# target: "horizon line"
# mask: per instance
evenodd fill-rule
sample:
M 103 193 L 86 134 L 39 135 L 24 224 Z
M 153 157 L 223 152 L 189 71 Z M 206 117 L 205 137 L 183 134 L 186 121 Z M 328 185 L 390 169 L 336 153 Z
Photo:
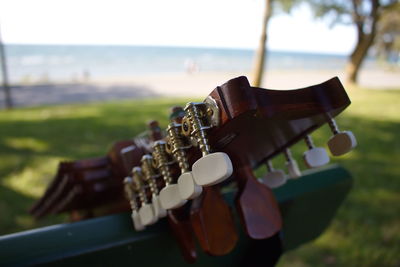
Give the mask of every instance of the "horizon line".
M 243 47 L 235 47 L 213 46 L 200 46 L 182 45 L 176 44 L 178 45 L 162 44 L 164 45 L 148 44 L 121 44 L 111 43 L 107 44 L 107 43 L 102 44 L 96 43 L 36 43 L 15 43 L 11 42 L 9 43 L 3 41 L 3 45 L 7 46 L 10 45 L 25 45 L 30 46 L 28 45 L 35 46 L 33 45 L 41 46 L 39 45 L 48 46 L 120 46 L 139 47 L 143 47 L 176 48 L 181 48 L 204 49 L 212 49 L 235 50 L 240 50 L 251 51 L 255 52 L 257 48 Z M 331 52 L 317 51 L 315 52 L 306 50 L 295 50 L 283 49 L 269 48 L 267 47 L 268 51 L 275 52 L 282 52 L 301 53 L 319 55 L 325 55 L 346 56 L 350 55 L 346 53 L 336 52 Z

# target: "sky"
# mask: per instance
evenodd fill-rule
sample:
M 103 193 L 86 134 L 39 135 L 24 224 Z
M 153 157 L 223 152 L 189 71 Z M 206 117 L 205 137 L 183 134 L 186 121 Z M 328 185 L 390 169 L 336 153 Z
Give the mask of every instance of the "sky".
M 260 0 L 34 0 L 0 0 L 0 22 L 2 38 L 5 43 L 32 44 L 94 44 L 137 45 L 215 47 L 238 48 L 248 48 L 253 49 L 257 47 L 261 31 L 262 15 L 264 7 L 264 1 Z M 278 12 L 272 17 L 268 30 L 268 48 L 275 50 L 343 54 L 349 54 L 355 43 L 356 33 L 354 28 L 350 25 L 339 25 L 329 29 L 327 22 L 313 19 L 309 6 L 304 4 L 294 10 L 290 15 Z

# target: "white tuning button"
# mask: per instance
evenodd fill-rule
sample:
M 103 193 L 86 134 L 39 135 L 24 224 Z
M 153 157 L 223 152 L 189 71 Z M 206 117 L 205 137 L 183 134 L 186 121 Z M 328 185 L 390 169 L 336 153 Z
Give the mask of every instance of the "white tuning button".
M 220 183 L 228 178 L 232 175 L 233 169 L 232 163 L 229 157 L 226 153 L 221 152 L 218 152 L 205 155 L 194 163 L 192 167 L 192 173 L 195 183 L 201 186 L 208 186 Z
M 153 224 L 158 220 L 157 216 L 155 216 L 152 204 L 144 203 L 142 203 L 142 205 L 140 209 L 139 208 L 139 213 L 140 221 L 141 221 L 143 225 L 149 225 Z
M 142 223 L 139 216 L 138 212 L 135 210 L 134 210 L 131 215 L 132 220 L 134 227 L 134 228 L 136 231 L 140 231 L 145 229 L 145 227 Z
M 184 205 L 187 201 L 186 199 L 182 199 L 181 194 L 180 196 L 179 188 L 178 184 L 169 184 L 160 191 L 159 195 L 162 208 L 167 209 L 172 209 L 180 207 Z
M 328 122 L 329 125 L 334 135 L 329 139 L 328 144 L 329 149 L 334 156 L 339 156 L 347 153 L 356 147 L 357 143 L 356 139 L 354 135 L 351 131 L 339 131 L 339 129 L 334 119 L 330 118 Z
M 137 207 L 137 194 L 139 193 L 139 196 L 142 196 L 136 189 L 138 189 L 137 185 L 139 185 L 137 183 L 133 183 L 133 179 L 132 178 L 128 176 L 129 177 L 125 177 L 123 182 L 124 186 L 125 194 L 128 199 L 129 200 L 132 211 L 131 217 L 135 230 L 139 231 L 144 229 L 145 227 L 146 226 L 142 223 Z
M 159 198 L 159 196 L 155 194 L 153 194 L 152 199 L 152 203 L 154 211 L 155 216 L 159 218 L 162 218 L 166 216 L 167 214 L 166 210 L 162 207 Z
M 149 199 L 147 198 L 146 187 L 145 181 L 143 175 L 142 170 L 141 168 L 136 166 L 132 170 L 132 184 L 134 189 L 138 194 L 140 198 L 141 204 L 141 206 L 138 211 L 139 217 L 142 224 L 146 226 L 155 223 L 158 219 L 156 215 L 155 217 L 153 206 Z
M 289 149 L 285 149 L 284 154 L 286 158 L 286 167 L 288 170 L 289 178 L 297 178 L 301 176 L 301 172 L 296 161 L 297 160 L 294 160 Z
M 195 162 L 192 167 L 192 175 L 196 184 L 202 186 L 209 186 L 220 183 L 230 177 L 233 171 L 232 163 L 229 157 L 226 153 L 220 152 L 211 153 L 211 147 L 207 136 L 208 134 L 208 130 L 217 125 L 219 120 L 219 112 L 218 107 L 212 98 L 208 98 L 207 103 L 203 102 L 199 103 L 188 103 L 185 108 L 185 116 L 182 121 L 182 131 L 185 135 L 195 139 L 199 148 L 202 153 L 202 157 Z
M 281 186 L 286 183 L 287 179 L 285 173 L 281 170 L 275 170 L 272 165 L 272 163 L 271 161 L 267 161 L 266 166 L 267 164 L 267 172 L 265 176 L 263 177 L 262 182 L 270 188 L 276 188 Z
M 315 147 L 311 138 L 312 137 L 308 135 L 305 137 L 305 141 L 307 145 L 308 149 L 305 153 L 304 151 L 303 158 L 305 163 L 307 167 L 312 168 L 320 167 L 329 163 L 330 159 L 325 149 L 321 147 Z
M 181 174 L 177 182 L 179 189 L 180 196 L 184 199 L 193 199 L 199 196 L 202 192 L 202 186 L 199 186 L 194 180 L 191 172 L 186 172 L 182 174 Z

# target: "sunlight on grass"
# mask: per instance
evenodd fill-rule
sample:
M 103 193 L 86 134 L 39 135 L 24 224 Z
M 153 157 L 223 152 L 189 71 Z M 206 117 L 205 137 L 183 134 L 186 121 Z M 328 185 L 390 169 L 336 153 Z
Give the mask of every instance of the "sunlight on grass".
M 2 180 L 2 184 L 12 190 L 23 195 L 31 197 L 38 198 L 44 193 L 44 190 L 48 183 L 53 179 L 59 160 L 58 158 L 45 157 L 37 157 L 30 165 L 19 172 L 15 172 L 11 174 Z
M 53 106 L 41 108 L 40 107 L 30 108 L 28 113 L 26 109 L 22 109 L 10 111 L 2 111 L 8 116 L 0 116 L 0 121 L 11 121 L 15 120 L 24 121 L 39 121 L 57 118 L 60 119 L 65 118 L 69 118 L 92 117 L 97 116 L 99 111 L 96 106 L 87 105 L 83 108 L 79 107 L 79 112 L 77 112 L 75 105 L 64 105 L 62 106 Z
M 33 217 L 29 215 L 18 215 L 15 220 L 18 225 L 22 227 L 28 229 L 26 228 L 31 228 L 35 225 L 35 221 Z
M 384 121 L 388 121 L 399 122 L 400 120 L 399 98 L 400 98 L 399 94 L 400 88 L 397 90 L 370 90 L 358 88 L 352 88 L 347 91 L 352 103 L 348 110 L 345 112 L 355 116 L 366 117 L 373 119 Z
M 4 143 L 14 149 L 24 149 L 31 150 L 35 152 L 42 152 L 47 151 L 48 147 L 46 143 L 36 139 L 27 137 L 25 138 L 8 138 L 4 140 Z

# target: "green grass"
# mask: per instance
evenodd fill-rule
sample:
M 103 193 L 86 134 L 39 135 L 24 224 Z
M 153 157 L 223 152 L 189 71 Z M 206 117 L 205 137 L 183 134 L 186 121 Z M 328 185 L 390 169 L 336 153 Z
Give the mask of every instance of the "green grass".
M 343 157 L 333 159 L 333 162 L 339 162 L 352 172 L 355 182 L 353 190 L 339 211 L 335 219 L 327 231 L 316 240 L 284 255 L 278 266 L 400 266 L 400 103 L 400 90 L 370 90 L 352 89 L 348 92 L 353 103 L 338 119 L 339 127 L 353 131 L 358 139 L 359 145 L 355 151 Z M 113 141 L 133 136 L 143 131 L 147 120 L 158 119 L 165 127 L 169 108 L 173 104 L 184 104 L 184 100 L 148 100 L 87 104 L 68 105 L 49 107 L 29 108 L 0 112 L 0 234 L 9 233 L 65 221 L 65 216 L 56 216 L 37 222 L 28 215 L 27 210 L 41 194 L 55 172 L 58 161 L 62 159 L 77 159 L 104 155 Z M 330 135 L 328 127 L 324 126 L 313 135 L 316 144 L 324 144 Z M 306 147 L 302 144 L 297 144 L 292 150 L 298 160 Z M 283 161 L 281 157 L 273 163 L 277 167 Z

